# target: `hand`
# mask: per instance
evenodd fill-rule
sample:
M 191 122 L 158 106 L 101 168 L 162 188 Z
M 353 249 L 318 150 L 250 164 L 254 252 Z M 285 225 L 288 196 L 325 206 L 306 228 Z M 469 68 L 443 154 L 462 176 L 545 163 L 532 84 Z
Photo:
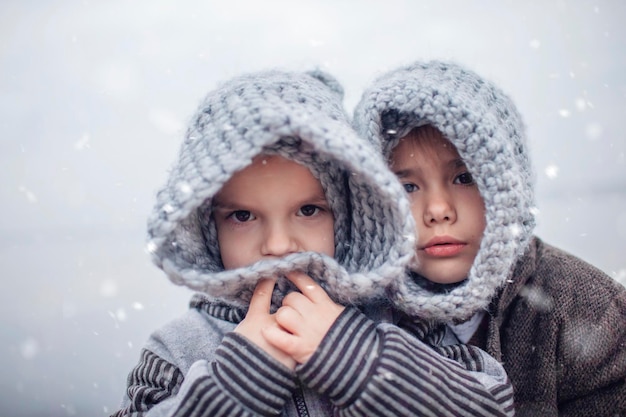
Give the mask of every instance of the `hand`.
M 269 344 L 287 354 L 298 363 L 304 363 L 309 360 L 336 319 L 343 311 L 345 307 L 333 302 L 323 288 L 310 277 L 303 273 L 295 272 L 288 274 L 288 278 L 302 292 L 290 292 L 283 300 L 282 305 L 275 314 L 276 326 L 267 326 L 262 329 L 262 334 Z
M 287 354 L 268 343 L 262 333 L 262 329 L 267 328 L 274 328 L 280 331 L 279 326 L 276 321 L 275 314 L 270 314 L 271 299 L 274 286 L 276 281 L 272 279 L 262 279 L 258 283 L 251 299 L 248 311 L 245 318 L 238 325 L 234 331 L 244 336 L 274 358 L 290 369 L 295 369 L 296 362 Z

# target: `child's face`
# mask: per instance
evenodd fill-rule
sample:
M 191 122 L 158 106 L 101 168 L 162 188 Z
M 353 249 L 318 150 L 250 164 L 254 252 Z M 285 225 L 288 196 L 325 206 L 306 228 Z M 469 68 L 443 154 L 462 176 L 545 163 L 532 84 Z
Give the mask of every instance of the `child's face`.
M 314 251 L 334 257 L 334 223 L 333 216 L 320 183 L 306 167 L 279 156 L 260 155 L 253 159 L 253 163 L 244 169 L 234 174 L 215 197 L 213 210 L 222 262 L 226 270 L 249 265 L 264 258 L 282 257 L 291 253 L 306 251 Z
M 419 264 L 413 270 L 433 282 L 444 284 L 460 282 L 466 278 L 479 248 L 485 226 L 485 214 L 484 203 L 476 185 L 456 149 L 437 129 L 427 126 L 412 131 L 400 141 L 393 151 L 390 160 L 391 167 L 403 184 L 409 196 L 418 234 L 416 251 Z

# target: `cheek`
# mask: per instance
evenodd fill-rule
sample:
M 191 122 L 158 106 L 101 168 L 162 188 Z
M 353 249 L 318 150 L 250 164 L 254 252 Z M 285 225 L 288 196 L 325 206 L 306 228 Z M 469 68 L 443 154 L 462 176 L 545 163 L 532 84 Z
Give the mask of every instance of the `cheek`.
M 225 269 L 227 270 L 242 267 L 254 263 L 255 259 L 252 258 L 252 252 L 249 247 L 251 239 L 242 239 L 239 233 L 234 233 L 226 227 L 221 229 L 218 225 L 217 230 L 217 238 L 221 259 Z
M 417 206 L 419 205 L 415 202 L 411 202 L 411 208 L 410 208 L 412 216 L 415 222 L 416 228 L 417 230 L 423 219 L 422 210 Z
M 221 259 L 225 269 L 232 269 L 238 267 L 241 262 L 238 258 L 238 254 L 242 254 L 233 250 L 235 246 L 232 242 L 228 233 L 218 233 L 218 242 L 220 254 Z
M 334 257 L 335 248 L 334 235 L 334 223 L 331 218 L 330 220 L 324 222 L 324 224 L 315 229 L 316 231 L 315 246 L 317 246 L 311 250 L 322 253 L 330 257 Z
M 474 232 L 478 237 L 482 238 L 486 225 L 486 212 L 484 207 L 484 203 L 482 199 L 479 195 L 474 195 L 465 202 L 468 212 L 473 220 L 472 223 L 474 228 Z

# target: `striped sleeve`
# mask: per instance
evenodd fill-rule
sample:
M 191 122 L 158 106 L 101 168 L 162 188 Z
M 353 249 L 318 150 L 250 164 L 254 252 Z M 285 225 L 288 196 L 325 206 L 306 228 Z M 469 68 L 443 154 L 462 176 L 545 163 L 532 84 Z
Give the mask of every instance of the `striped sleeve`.
M 333 325 L 318 349 L 308 362 L 297 367 L 297 373 L 305 384 L 322 394 L 330 397 L 341 416 L 435 415 L 494 416 L 509 416 L 514 415 L 512 387 L 501 366 L 495 360 L 486 362 L 480 350 L 461 345 L 438 352 L 407 332 L 392 324 L 375 324 L 355 309 L 347 308 Z M 492 371 L 499 376 L 494 378 L 487 374 Z M 500 367 L 495 372 L 491 366 Z
M 115 413 L 110 417 L 118 417 L 133 416 L 137 417 L 144 416 L 147 411 L 164 400 L 175 396 L 178 391 L 183 380 L 183 375 L 177 367 L 159 357 L 147 349 L 142 349 L 139 362 L 130 373 L 127 380 L 127 396 L 124 402 L 125 407 Z
M 193 364 L 183 378 L 182 373 L 173 365 L 148 350 L 143 350 L 140 362 L 131 373 L 128 380 L 127 398 L 123 408 L 111 417 L 147 417 L 166 416 L 170 417 L 275 416 L 280 414 L 296 385 L 294 374 L 250 342 L 246 338 L 234 333 L 228 333 L 215 353 L 215 360 L 211 362 L 200 360 Z

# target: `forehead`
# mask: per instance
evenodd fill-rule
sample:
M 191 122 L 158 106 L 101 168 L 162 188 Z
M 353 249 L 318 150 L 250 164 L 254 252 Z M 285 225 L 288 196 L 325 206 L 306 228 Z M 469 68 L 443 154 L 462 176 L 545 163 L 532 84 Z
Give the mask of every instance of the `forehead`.
M 278 155 L 271 155 L 261 154 L 254 158 L 250 165 L 235 173 L 224 185 L 219 193 L 220 196 L 250 193 L 254 194 L 276 189 L 281 190 L 287 190 L 291 188 L 301 188 L 305 190 L 322 191 L 320 182 L 311 172 L 308 168 L 296 162 Z
M 241 178 L 253 177 L 260 176 L 266 179 L 274 179 L 288 181 L 291 174 L 307 177 L 312 177 L 316 181 L 308 167 L 279 155 L 271 154 L 260 154 L 253 158 L 251 163 L 243 169 L 235 173 L 231 178 L 235 180 Z

